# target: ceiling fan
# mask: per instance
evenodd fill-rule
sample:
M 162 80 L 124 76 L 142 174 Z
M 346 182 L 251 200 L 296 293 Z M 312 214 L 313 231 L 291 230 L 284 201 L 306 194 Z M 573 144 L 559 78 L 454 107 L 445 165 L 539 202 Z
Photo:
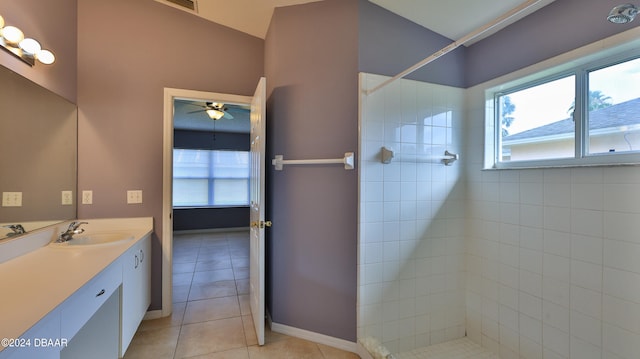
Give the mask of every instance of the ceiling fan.
M 223 103 L 211 102 L 205 102 L 204 106 L 200 105 L 190 104 L 196 106 L 201 107 L 204 109 L 195 111 L 187 112 L 189 113 L 206 112 L 209 117 L 213 120 L 218 120 L 223 118 L 230 120 L 234 118 L 231 114 L 227 112 L 228 110 Z

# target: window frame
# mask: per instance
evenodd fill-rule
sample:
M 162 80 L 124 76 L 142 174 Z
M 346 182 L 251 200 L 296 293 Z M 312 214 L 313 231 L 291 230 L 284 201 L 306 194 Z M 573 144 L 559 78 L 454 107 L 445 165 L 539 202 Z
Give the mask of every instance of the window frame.
M 630 152 L 602 153 L 588 154 L 589 137 L 588 118 L 589 74 L 595 71 L 629 61 L 640 58 L 640 51 L 637 40 L 622 44 L 618 50 L 612 49 L 595 51 L 579 55 L 572 60 L 564 56 L 564 62 L 558 65 L 519 76 L 510 81 L 499 84 L 485 90 L 486 112 L 486 131 L 492 131 L 491 136 L 486 136 L 485 150 L 492 153 L 485 153 L 485 169 L 504 169 L 562 167 L 629 165 L 635 165 L 640 164 L 640 151 Z M 574 157 L 532 160 L 510 161 L 501 161 L 502 146 L 501 125 L 499 98 L 502 96 L 563 78 L 575 74 L 575 108 L 574 112 L 575 126 L 573 137 L 575 148 Z M 557 63 L 557 59 L 550 60 Z

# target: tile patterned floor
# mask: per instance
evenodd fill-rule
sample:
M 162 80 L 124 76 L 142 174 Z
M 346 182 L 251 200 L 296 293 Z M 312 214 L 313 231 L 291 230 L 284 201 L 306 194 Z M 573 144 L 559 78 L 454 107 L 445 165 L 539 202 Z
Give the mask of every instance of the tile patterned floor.
M 249 238 L 248 231 L 210 234 L 174 234 L 173 281 L 173 314 L 166 318 L 143 321 L 125 355 L 125 359 L 176 359 L 180 358 L 217 359 L 303 359 L 357 359 L 357 355 L 319 344 L 283 335 L 266 330 L 264 347 L 258 346 L 252 322 L 249 301 Z
M 397 359 L 498 359 L 498 356 L 484 348 L 467 338 L 462 338 L 418 349 L 408 352 L 401 353 L 393 355 Z

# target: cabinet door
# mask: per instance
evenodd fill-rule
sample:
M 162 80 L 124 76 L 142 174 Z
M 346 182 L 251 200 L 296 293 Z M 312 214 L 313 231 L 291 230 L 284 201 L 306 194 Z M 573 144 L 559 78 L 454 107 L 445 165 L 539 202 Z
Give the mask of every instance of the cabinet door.
M 132 339 L 150 304 L 151 298 L 151 290 L 150 286 L 151 272 L 151 243 L 150 236 L 147 236 L 141 240 L 126 253 L 124 257 L 122 289 L 122 335 L 120 355 L 123 357 Z

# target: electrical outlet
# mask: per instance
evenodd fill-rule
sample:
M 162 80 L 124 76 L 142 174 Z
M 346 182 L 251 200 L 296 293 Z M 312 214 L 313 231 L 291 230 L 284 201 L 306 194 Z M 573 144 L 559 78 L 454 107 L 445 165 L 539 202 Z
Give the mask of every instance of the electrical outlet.
M 3 192 L 2 195 L 2 206 L 5 207 L 21 207 L 22 205 L 22 192 Z
M 127 203 L 130 204 L 140 204 L 143 202 L 142 197 L 142 190 L 131 190 L 127 191 Z
M 92 204 L 92 191 L 90 190 L 83 190 L 82 193 L 82 204 Z
M 72 205 L 73 203 L 73 192 L 71 191 L 62 191 L 62 205 Z

